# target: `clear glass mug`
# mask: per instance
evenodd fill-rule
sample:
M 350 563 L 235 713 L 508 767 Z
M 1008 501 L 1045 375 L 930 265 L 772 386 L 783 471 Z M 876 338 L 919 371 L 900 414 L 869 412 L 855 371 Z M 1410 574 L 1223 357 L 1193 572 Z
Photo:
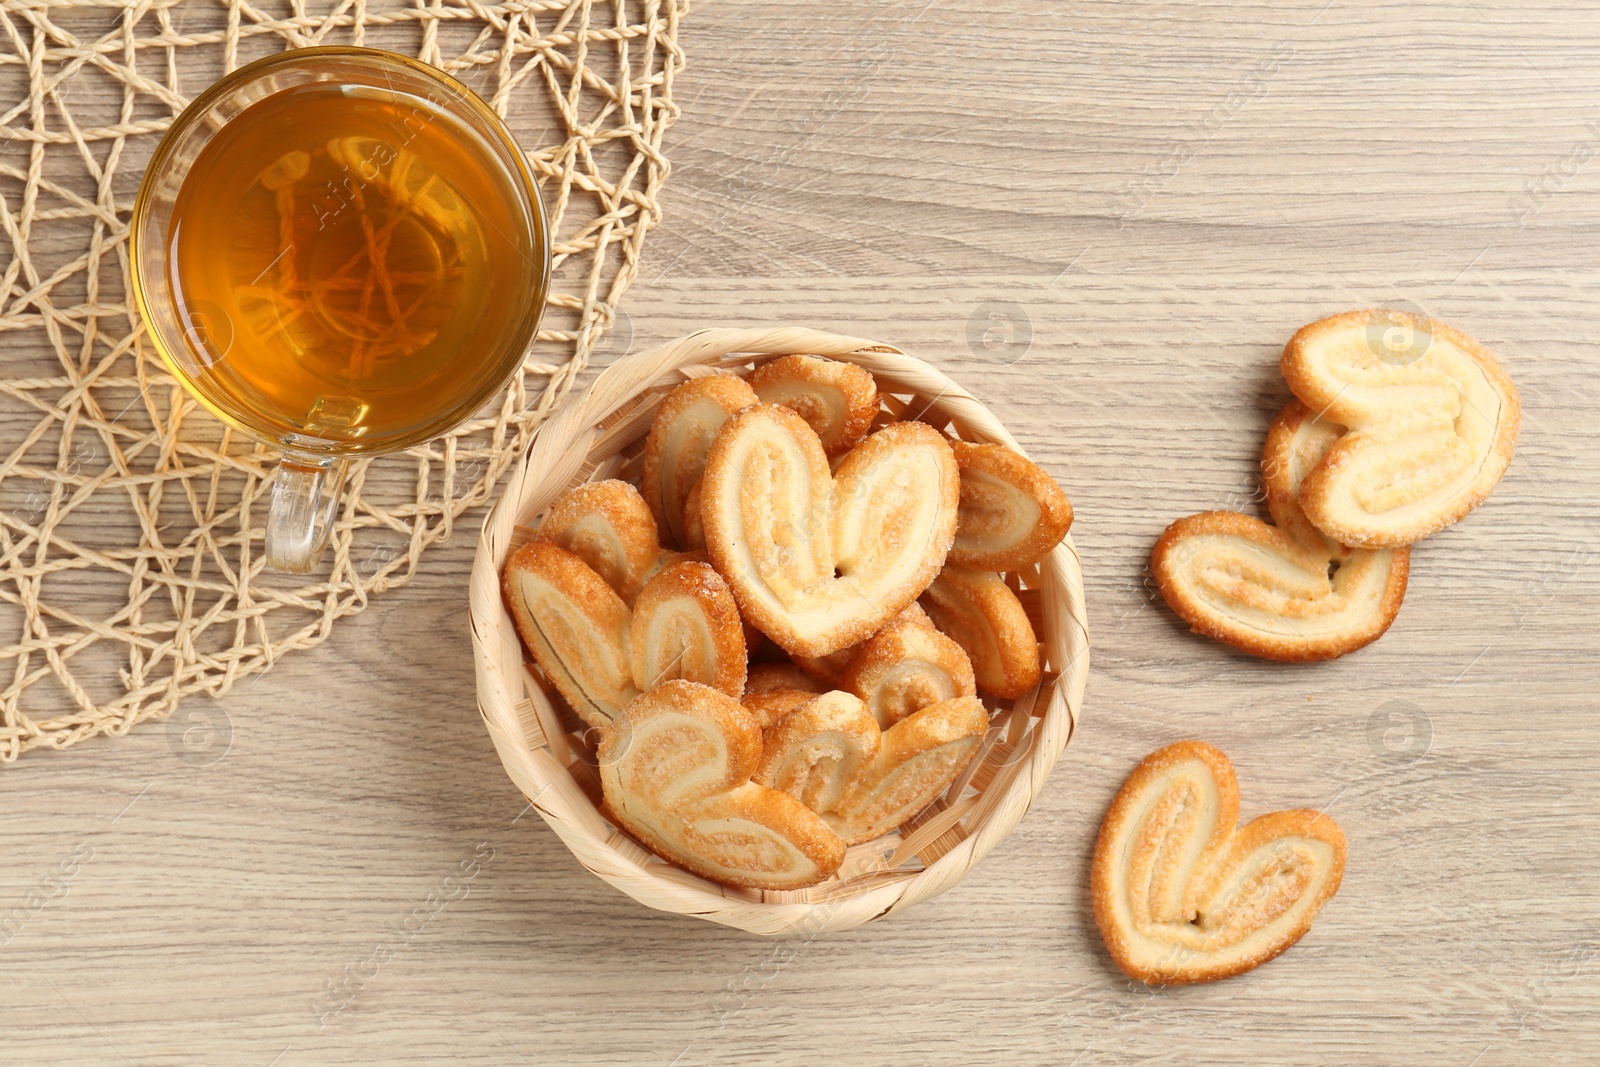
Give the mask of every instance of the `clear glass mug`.
M 281 53 L 242 67 L 210 86 L 174 122 L 151 158 L 129 226 L 134 297 L 153 344 L 183 388 L 224 423 L 284 453 L 274 479 L 266 531 L 266 560 L 275 569 L 302 574 L 314 569 L 326 546 L 350 458 L 405 449 L 431 440 L 467 420 L 514 375 L 537 331 L 548 288 L 550 244 L 542 203 L 526 158 L 498 116 L 469 89 L 432 67 L 397 54 L 355 47 L 318 47 Z

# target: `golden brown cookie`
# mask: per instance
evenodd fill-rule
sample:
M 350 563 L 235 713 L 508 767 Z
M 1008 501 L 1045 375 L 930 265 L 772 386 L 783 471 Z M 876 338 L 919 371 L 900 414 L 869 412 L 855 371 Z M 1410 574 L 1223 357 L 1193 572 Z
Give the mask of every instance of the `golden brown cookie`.
M 858 646 L 837 684 L 861 699 L 884 729 L 928 705 L 976 693 L 974 671 L 968 656 L 954 640 L 937 630 L 924 611 L 915 603 L 862 645 Z
M 1035 463 L 1011 449 L 999 444 L 976 444 L 953 439 L 952 445 L 960 471 L 960 501 L 957 530 L 947 561 L 981 570 L 1013 571 L 1040 561 L 1067 534 L 1074 516 L 1069 500 L 1054 480 Z
M 862 843 L 890 832 L 925 808 L 948 787 L 974 755 L 988 725 L 987 713 L 974 697 L 961 697 L 922 708 L 885 731 L 860 699 L 840 690 L 819 695 L 793 709 L 767 731 L 765 753 L 754 780 L 789 792 L 820 813 L 848 844 Z
M 1155 985 L 1211 981 L 1243 973 L 1282 954 L 1308 931 L 1317 912 L 1339 889 L 1346 857 L 1345 835 L 1330 817 L 1311 810 L 1274 811 L 1238 828 L 1238 787 L 1232 764 L 1222 752 L 1200 741 L 1181 741 L 1146 756 L 1121 787 L 1100 828 L 1091 868 L 1090 891 L 1096 920 L 1112 960 L 1130 977 Z
M 834 874 L 843 859 L 845 845 L 823 820 L 790 795 L 751 781 L 763 754 L 762 733 L 753 714 L 716 689 L 683 681 L 669 681 L 632 700 L 614 722 L 602 728 L 598 756 L 603 795 L 610 814 L 638 841 L 664 859 L 723 884 L 765 889 L 793 889 L 815 884 Z
M 1307 520 L 1298 503 L 1302 478 L 1318 467 L 1341 436 L 1342 426 L 1312 416 L 1299 401 L 1293 401 L 1281 412 L 1269 433 L 1262 464 L 1268 507 L 1276 526 L 1232 512 L 1208 512 L 1178 520 L 1165 531 L 1151 553 L 1151 572 L 1164 599 L 1195 631 L 1264 658 L 1291 662 L 1330 659 L 1360 648 L 1382 636 L 1396 616 L 1406 591 L 1410 549 L 1363 550 L 1345 548 L 1321 533 Z
M 948 564 L 921 597 L 921 604 L 936 627 L 959 645 L 970 658 L 978 690 L 1007 700 L 1022 696 L 1038 684 L 1043 673 L 1037 638 L 1021 601 L 997 573 Z
M 626 604 L 601 577 L 578 557 L 550 542 L 537 540 L 520 547 L 508 560 L 503 571 L 503 596 L 527 651 L 569 704 L 590 725 L 598 726 L 613 719 L 638 692 L 632 677 L 628 649 L 631 614 Z
M 607 582 L 625 602 L 631 603 L 655 569 L 659 548 L 656 524 L 643 498 L 633 486 L 617 479 L 581 484 L 558 497 L 548 509 L 535 537 L 555 544 L 577 555 Z
M 952 452 L 943 437 L 923 423 L 895 423 L 872 435 L 846 455 L 833 475 L 816 434 L 798 415 L 786 408 L 761 402 L 730 418 L 712 445 L 705 468 L 701 510 L 709 558 L 733 588 L 743 615 L 791 655 L 822 656 L 865 639 L 905 608 L 937 573 L 954 535 L 960 481 Z
M 825 452 L 831 457 L 846 453 L 865 437 L 878 410 L 877 386 L 870 373 L 855 364 L 809 355 L 789 355 L 771 361 L 751 372 L 745 379 L 762 402 L 782 405 L 798 413 L 817 434 Z
M 658 409 L 646 441 L 641 478 L 641 493 L 656 520 L 664 546 L 680 549 L 691 548 L 686 536 L 685 506 L 692 489 L 702 476 L 708 449 L 727 418 L 758 399 L 742 378 L 720 374 L 690 380 L 672 391 Z
M 644 692 L 669 679 L 686 679 L 709 685 L 737 699 L 744 691 L 746 668 L 744 629 L 731 591 L 709 563 L 686 561 L 666 567 L 647 584 L 634 605 L 630 634 L 630 664 L 635 685 Z
M 546 541 L 533 541 L 513 554 L 503 571 L 504 596 L 530 655 L 582 719 L 597 726 L 614 718 L 633 696 L 666 680 L 685 679 L 715 687 L 736 698 L 744 691 L 746 653 L 742 625 L 728 586 L 707 563 L 684 561 L 663 569 L 647 582 L 631 611 L 593 569 L 576 556 Z
M 1310 411 L 1347 429 L 1300 485 L 1300 505 L 1312 523 L 1340 544 L 1369 548 L 1402 548 L 1459 520 L 1488 496 L 1511 461 L 1520 420 L 1519 394 L 1501 365 L 1477 342 L 1441 322 L 1399 311 L 1376 309 L 1339 314 L 1304 326 L 1288 343 L 1279 362 L 1286 382 Z
M 827 691 L 828 687 L 826 683 L 793 663 L 771 662 L 750 665 L 748 672 L 745 693 L 749 694 L 787 690 L 819 693 Z
M 790 689 L 776 689 L 751 692 L 747 690 L 740 702 L 758 717 L 763 731 L 768 731 L 792 710 L 817 696 L 818 692 Z

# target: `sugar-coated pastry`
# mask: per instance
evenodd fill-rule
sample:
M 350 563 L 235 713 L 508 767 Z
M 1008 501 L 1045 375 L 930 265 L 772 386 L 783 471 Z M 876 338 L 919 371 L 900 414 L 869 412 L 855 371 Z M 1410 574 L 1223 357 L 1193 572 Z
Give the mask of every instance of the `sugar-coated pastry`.
M 736 698 L 743 692 L 747 664 L 743 628 L 731 593 L 719 575 L 704 562 L 680 561 L 661 570 L 646 583 L 631 611 L 597 573 L 575 555 L 547 541 L 532 541 L 512 555 L 503 573 L 505 597 L 527 649 L 558 690 L 585 721 L 597 726 L 615 717 L 632 697 L 665 681 L 683 679 L 712 686 Z
M 988 715 L 976 697 L 960 697 L 921 708 L 883 732 L 877 755 L 856 774 L 845 797 L 824 817 L 848 844 L 868 841 L 891 831 L 915 815 L 946 790 L 974 756 L 988 726 Z
M 1040 683 L 1042 668 L 1037 638 L 1021 601 L 997 573 L 948 564 L 922 595 L 921 602 L 935 626 L 965 650 L 974 671 L 978 690 L 1007 700 L 1021 696 Z
M 751 372 L 745 379 L 761 401 L 785 406 L 799 414 L 817 434 L 826 453 L 834 457 L 846 453 L 865 437 L 879 408 L 876 384 L 870 373 L 854 364 L 811 355 L 789 355 L 771 361 Z
M 755 716 L 726 694 L 706 686 L 675 679 L 634 698 L 615 721 L 602 728 L 598 756 L 603 795 L 609 812 L 633 837 L 660 857 L 720 883 L 762 889 L 793 889 L 811 885 L 830 877 L 843 861 L 844 843 L 816 814 L 788 794 L 751 781 L 763 754 L 762 734 Z
M 1100 828 L 1091 867 L 1090 892 L 1096 921 L 1112 959 L 1128 976 L 1152 984 L 1181 984 L 1216 980 L 1243 973 L 1278 956 L 1308 932 L 1315 915 L 1340 887 L 1347 847 L 1342 829 L 1324 813 L 1307 810 L 1277 811 L 1238 827 L 1239 794 L 1234 769 L 1224 753 L 1199 741 L 1181 741 L 1146 756 L 1121 787 Z
M 1013 571 L 1037 562 L 1059 543 L 1069 529 L 1074 515 L 1069 500 L 1054 480 L 1035 463 L 1004 445 L 951 441 L 960 471 L 960 503 L 956 536 L 948 557 L 949 562 L 984 570 Z
M 625 602 L 631 603 L 654 570 L 659 550 L 657 526 L 643 498 L 633 486 L 617 479 L 582 484 L 561 495 L 550 506 L 536 533 L 537 539 L 552 542 L 578 556 L 606 581 Z
M 760 402 L 729 419 L 713 443 L 706 462 L 701 510 L 710 561 L 732 586 L 743 616 L 791 655 L 822 656 L 867 638 L 912 602 L 936 575 L 954 536 L 960 480 L 951 447 L 940 434 L 922 423 L 898 422 L 876 432 L 847 454 L 833 475 L 817 436 L 800 416 L 785 407 Z
M 1280 413 L 1268 435 L 1261 465 L 1273 527 L 1252 517 L 1230 512 L 1209 512 L 1183 518 L 1170 525 L 1152 550 L 1151 569 L 1157 587 L 1172 609 L 1197 632 L 1264 658 L 1291 662 L 1331 659 L 1360 648 L 1382 636 L 1395 618 L 1404 597 L 1409 569 L 1409 549 L 1349 549 L 1326 537 L 1307 519 L 1298 502 L 1303 477 L 1317 468 L 1340 439 L 1344 428 L 1310 413 L 1295 400 Z
M 818 693 L 826 692 L 828 687 L 825 681 L 809 673 L 793 662 L 770 662 L 751 665 L 748 670 L 745 690 L 746 694 L 785 690 Z
M 747 690 L 740 702 L 757 716 L 763 731 L 768 731 L 794 709 L 819 695 L 814 691 L 787 689 L 772 689 L 752 692 Z
M 639 690 L 648 690 L 668 679 L 685 679 L 708 685 L 737 699 L 743 693 L 747 666 L 743 625 L 735 601 L 725 582 L 708 563 L 685 561 L 671 565 L 652 578 L 640 594 L 632 611 L 630 656 L 633 679 Z
M 765 752 L 755 780 L 791 793 L 823 816 L 849 845 L 885 835 L 928 806 L 957 776 L 974 755 L 988 725 L 988 715 L 975 697 L 962 697 L 925 707 L 884 731 L 859 697 L 835 690 L 798 705 L 767 731 Z
M 926 706 L 962 696 L 976 695 L 974 670 L 968 656 L 954 640 L 937 630 L 924 611 L 915 603 L 862 645 L 858 646 L 838 685 L 861 699 L 882 727 L 886 728 Z
M 691 488 L 685 502 L 683 512 L 683 537 L 686 547 L 692 551 L 704 550 L 705 546 L 704 531 L 700 511 L 702 480 L 697 480 Z
M 791 794 L 817 812 L 831 812 L 844 797 L 857 773 L 877 754 L 881 739 L 879 726 L 861 700 L 847 692 L 835 691 L 810 697 L 780 718 L 766 734 L 764 753 L 753 780 Z
M 719 374 L 693 379 L 674 389 L 661 404 L 646 440 L 641 477 L 641 492 L 657 522 L 663 544 L 678 549 L 690 548 L 686 535 L 685 505 L 692 490 L 701 477 L 708 449 L 727 418 L 758 399 L 742 378 Z
M 1441 322 L 1399 311 L 1377 309 L 1342 313 L 1302 327 L 1288 343 L 1279 362 L 1286 382 L 1310 411 L 1347 429 L 1300 485 L 1300 505 L 1312 523 L 1342 545 L 1370 548 L 1400 548 L 1458 521 L 1488 496 L 1511 461 L 1520 420 L 1519 394 L 1501 365 L 1477 342 Z
M 630 610 L 614 590 L 580 558 L 550 542 L 535 540 L 520 547 L 508 560 L 503 572 L 503 596 L 527 651 L 565 699 L 584 720 L 595 727 L 610 721 L 639 692 L 633 681 L 629 658 Z

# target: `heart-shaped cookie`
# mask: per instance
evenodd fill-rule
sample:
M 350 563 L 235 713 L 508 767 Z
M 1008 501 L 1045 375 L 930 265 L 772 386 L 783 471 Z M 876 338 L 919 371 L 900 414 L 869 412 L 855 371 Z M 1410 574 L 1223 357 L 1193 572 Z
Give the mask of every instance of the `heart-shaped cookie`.
M 949 553 L 948 562 L 990 571 L 1013 571 L 1037 562 L 1061 541 L 1070 527 L 1073 515 L 1069 500 L 1054 480 L 1035 463 L 1011 449 L 999 444 L 976 444 L 954 439 L 952 445 L 960 471 L 960 501 L 956 536 Z
M 1281 359 L 1282 374 L 1297 398 L 1320 417 L 1348 428 L 1301 485 L 1300 504 L 1310 521 L 1341 544 L 1369 548 L 1404 547 L 1460 519 L 1485 499 L 1507 468 L 1513 453 L 1521 415 L 1517 391 L 1498 361 L 1472 339 L 1440 322 L 1402 312 L 1381 309 L 1342 313 L 1305 326 L 1288 342 Z
M 716 374 L 690 380 L 677 387 L 664 399 L 653 420 L 644 451 L 641 478 L 641 492 L 656 521 L 664 544 L 680 549 L 694 548 L 686 531 L 686 502 L 703 472 L 709 447 L 728 417 L 758 399 L 742 378 L 726 374 Z
M 876 384 L 870 373 L 855 364 L 809 355 L 790 355 L 768 362 L 750 373 L 745 380 L 761 401 L 782 405 L 798 413 L 816 432 L 825 451 L 830 457 L 845 454 L 865 437 L 879 408 Z
M 947 563 L 919 601 L 936 627 L 959 645 L 971 661 L 978 690 L 1005 699 L 1018 698 L 1040 683 L 1042 667 L 1037 638 L 1024 606 L 999 574 Z
M 884 835 L 915 815 L 948 787 L 974 755 L 988 725 L 988 715 L 976 697 L 960 697 L 924 707 L 884 731 L 861 699 L 840 690 L 818 696 L 787 713 L 768 733 L 765 753 L 754 780 L 789 792 L 819 812 L 847 844 L 857 844 Z
M 948 442 L 928 425 L 914 422 L 893 423 L 867 438 L 843 458 L 835 475 L 815 433 L 797 413 L 781 406 L 758 403 L 729 418 L 711 446 L 705 468 L 701 510 L 708 554 L 735 592 L 742 614 L 788 653 L 819 657 L 867 638 L 912 602 L 938 572 L 953 538 L 959 494 L 958 470 Z
M 1342 426 L 1314 417 L 1296 400 L 1281 412 L 1269 432 L 1262 463 L 1268 508 L 1276 526 L 1233 512 L 1209 512 L 1180 519 L 1167 528 L 1152 550 L 1151 569 L 1158 589 L 1171 607 L 1195 631 L 1264 658 L 1293 662 L 1335 658 L 1375 641 L 1392 624 L 1404 596 L 1409 568 L 1409 549 L 1362 550 L 1345 548 L 1316 530 L 1297 504 L 1303 480 L 1341 440 Z
M 1153 984 L 1181 984 L 1216 980 L 1245 972 L 1276 957 L 1304 936 L 1319 909 L 1338 891 L 1345 863 L 1346 843 L 1343 832 L 1330 817 L 1310 810 L 1274 811 L 1238 828 L 1238 787 L 1233 767 L 1222 751 L 1198 741 L 1182 741 L 1146 756 L 1121 787 L 1100 828 L 1091 868 L 1090 889 L 1096 921 L 1112 959 L 1129 976 Z
M 674 679 L 635 698 L 614 721 L 602 727 L 598 755 L 602 790 L 608 810 L 630 834 L 661 857 L 721 883 L 763 889 L 794 889 L 814 884 L 832 875 L 842 862 L 845 845 L 821 818 L 789 794 L 751 781 L 763 754 L 762 735 L 755 717 L 729 696 L 707 686 Z
M 632 609 L 579 557 L 547 541 L 532 541 L 508 558 L 503 574 L 503 595 L 527 650 L 572 708 L 592 727 L 609 722 L 642 691 L 672 678 L 705 683 L 736 697 L 744 688 L 746 663 L 743 628 L 730 590 L 710 565 L 689 560 L 667 566 L 648 581 Z

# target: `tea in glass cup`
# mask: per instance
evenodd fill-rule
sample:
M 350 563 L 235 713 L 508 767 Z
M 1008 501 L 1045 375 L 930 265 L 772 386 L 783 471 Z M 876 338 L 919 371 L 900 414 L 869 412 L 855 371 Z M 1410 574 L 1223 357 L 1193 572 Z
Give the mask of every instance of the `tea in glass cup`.
M 514 374 L 535 334 L 548 284 L 549 246 L 541 204 L 525 158 L 497 116 L 472 92 L 431 67 L 392 53 L 339 47 L 295 50 L 248 65 L 222 79 L 185 110 L 156 150 L 135 205 L 132 240 L 135 295 L 155 345 L 184 388 L 225 422 L 286 452 L 275 482 L 267 534 L 267 562 L 280 569 L 303 572 L 313 568 L 325 543 L 346 461 L 353 455 L 395 451 L 427 441 L 466 420 Z

